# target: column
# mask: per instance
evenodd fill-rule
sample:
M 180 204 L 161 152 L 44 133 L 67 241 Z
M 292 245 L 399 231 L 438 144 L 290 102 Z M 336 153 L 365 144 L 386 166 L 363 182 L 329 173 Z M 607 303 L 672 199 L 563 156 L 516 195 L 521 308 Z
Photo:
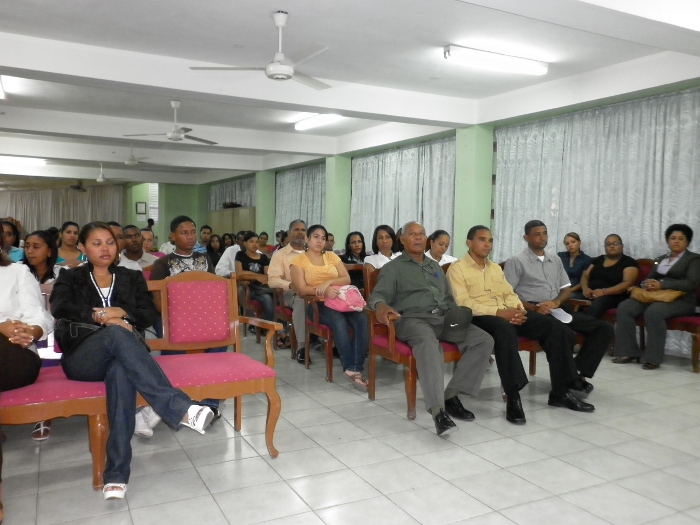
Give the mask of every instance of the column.
M 255 228 L 258 233 L 264 231 L 268 233 L 270 243 L 275 245 L 275 208 L 276 198 L 275 193 L 276 189 L 275 182 L 275 170 L 267 170 L 254 173 L 256 186 L 255 196 Z
M 456 162 L 455 185 L 454 231 L 452 240 L 454 256 L 460 258 L 467 253 L 466 236 L 469 229 L 474 225 L 481 224 L 490 227 L 491 223 L 491 211 L 493 160 L 493 127 L 479 125 L 456 130 Z
M 325 218 L 324 225 L 328 231 L 334 234 L 337 246 L 343 245 L 345 237 L 350 231 L 351 175 L 351 157 L 337 155 L 326 158 L 326 189 Z

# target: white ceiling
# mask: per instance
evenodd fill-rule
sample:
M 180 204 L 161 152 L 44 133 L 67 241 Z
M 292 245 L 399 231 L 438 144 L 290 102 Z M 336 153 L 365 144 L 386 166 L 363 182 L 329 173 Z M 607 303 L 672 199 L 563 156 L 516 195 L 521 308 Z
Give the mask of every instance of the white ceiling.
M 602 7 L 607 0 L 592 3 L 575 0 L 333 0 L 226 1 L 130 0 L 97 4 L 83 0 L 4 0 L 0 20 L 0 74 L 8 94 L 0 103 L 0 155 L 38 156 L 51 160 L 45 168 L 0 169 L 0 174 L 39 177 L 95 179 L 102 161 L 107 178 L 178 183 L 207 182 L 380 146 L 481 123 L 495 123 L 618 99 L 700 79 L 700 32 Z M 316 41 L 330 46 L 328 51 L 300 65 L 298 69 L 333 86 L 318 92 L 293 81 L 273 82 L 258 71 L 190 71 L 192 65 L 265 66 L 276 52 L 277 34 L 270 15 L 277 10 L 289 11 L 283 50 L 293 56 Z M 446 44 L 474 47 L 550 62 L 549 74 L 539 77 L 474 72 L 446 62 L 440 52 Z M 177 123 L 193 128 L 192 135 L 218 142 L 215 146 L 169 141 L 164 137 L 122 137 L 138 133 L 166 133 L 172 124 L 171 99 L 182 100 Z M 349 118 L 328 127 L 299 133 L 292 128 L 295 121 L 314 112 L 337 112 Z M 133 144 L 135 154 L 160 167 L 123 165 Z M 675 0 L 669 10 L 683 9 L 683 0 Z

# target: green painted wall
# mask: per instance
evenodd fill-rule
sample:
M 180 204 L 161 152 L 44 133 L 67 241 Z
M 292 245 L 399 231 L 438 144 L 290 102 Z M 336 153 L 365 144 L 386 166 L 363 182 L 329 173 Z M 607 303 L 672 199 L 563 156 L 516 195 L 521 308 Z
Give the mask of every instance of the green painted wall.
M 453 256 L 460 258 L 466 254 L 466 236 L 469 229 L 474 225 L 481 224 L 489 226 L 491 222 L 491 203 L 493 159 L 493 128 L 489 126 L 473 126 L 456 130 L 456 163 L 455 186 L 454 229 L 452 238 L 453 250 Z
M 341 245 L 340 240 L 344 240 L 350 230 L 351 219 L 350 215 L 351 193 L 351 156 L 334 156 L 326 158 L 326 187 L 325 218 L 324 225 L 329 232 L 333 233 L 336 240 L 336 245 Z
M 255 227 L 258 233 L 265 231 L 268 233 L 269 241 L 274 245 L 275 236 L 275 209 L 276 201 L 275 170 L 267 170 L 255 173 L 256 188 L 255 211 Z
M 208 216 L 209 188 L 209 184 L 199 185 L 159 184 L 159 198 L 161 205 L 160 210 L 161 214 L 158 231 L 163 231 L 159 236 L 159 242 L 164 243 L 169 234 L 169 224 L 172 219 L 179 215 L 186 215 L 192 218 L 196 223 L 198 228 L 206 223 Z
M 137 221 L 135 206 L 136 202 L 149 202 L 149 183 L 142 183 L 129 186 L 125 190 L 124 206 L 125 206 L 122 225 L 133 224 L 141 228 L 148 226 L 146 221 Z M 148 218 L 148 214 L 146 214 L 146 218 Z

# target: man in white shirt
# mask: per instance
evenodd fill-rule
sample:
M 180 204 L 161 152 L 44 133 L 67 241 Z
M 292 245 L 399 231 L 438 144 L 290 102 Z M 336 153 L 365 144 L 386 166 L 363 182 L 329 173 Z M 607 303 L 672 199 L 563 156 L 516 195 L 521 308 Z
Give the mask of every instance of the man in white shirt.
M 176 248 L 174 244 L 170 241 L 168 240 L 159 247 L 159 251 L 164 254 L 167 255 L 174 252 Z
M 134 225 L 128 225 L 123 228 L 123 233 L 125 248 L 121 253 L 122 259 L 127 259 L 137 263 L 141 270 L 151 267 L 158 258 L 155 256 L 143 250 L 144 239 L 139 228 Z
M 273 253 L 268 270 L 268 286 L 272 288 L 280 288 L 284 290 L 285 306 L 293 308 L 293 324 L 298 345 L 297 354 L 297 362 L 305 363 L 305 301 L 298 296 L 291 279 L 290 265 L 291 261 L 304 251 L 306 235 L 306 223 L 300 219 L 290 222 L 288 233 L 289 244 Z

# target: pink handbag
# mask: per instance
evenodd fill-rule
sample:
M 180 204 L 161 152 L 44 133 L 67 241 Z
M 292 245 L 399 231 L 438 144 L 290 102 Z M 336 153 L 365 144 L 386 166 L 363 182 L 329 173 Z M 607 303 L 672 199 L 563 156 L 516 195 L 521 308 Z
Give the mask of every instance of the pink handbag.
M 358 288 L 352 285 L 330 285 L 339 291 L 338 296 L 333 298 L 325 298 L 324 303 L 327 307 L 340 312 L 358 312 L 362 311 L 366 303 Z

